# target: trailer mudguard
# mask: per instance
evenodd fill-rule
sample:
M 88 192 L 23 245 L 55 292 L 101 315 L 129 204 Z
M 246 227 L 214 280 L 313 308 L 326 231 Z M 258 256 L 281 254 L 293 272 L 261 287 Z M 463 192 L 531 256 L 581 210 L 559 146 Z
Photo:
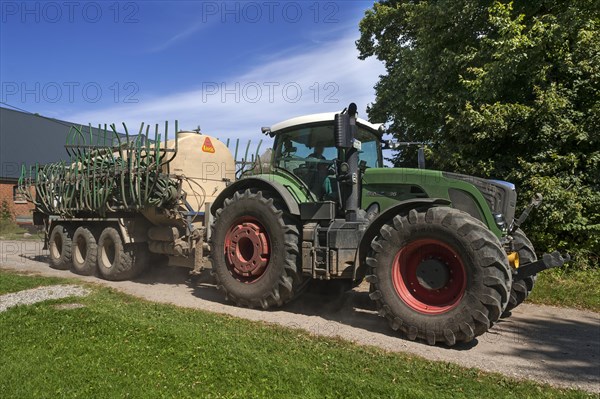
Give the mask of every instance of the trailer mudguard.
M 236 191 L 254 188 L 264 191 L 270 190 L 278 194 L 285 203 L 290 213 L 297 216 L 300 215 L 299 204 L 285 186 L 275 181 L 260 177 L 248 177 L 237 181 L 229 185 L 220 193 L 211 206 L 211 212 L 214 216 L 218 209 L 222 207 L 225 199 L 233 195 Z

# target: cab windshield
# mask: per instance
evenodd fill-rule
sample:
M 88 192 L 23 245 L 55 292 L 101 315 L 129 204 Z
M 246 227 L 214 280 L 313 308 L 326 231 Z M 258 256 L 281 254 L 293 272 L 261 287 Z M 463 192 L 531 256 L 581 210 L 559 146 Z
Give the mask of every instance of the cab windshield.
M 337 149 L 334 144 L 334 129 L 332 124 L 327 125 L 298 127 L 278 135 L 275 150 L 274 165 L 292 173 L 302 180 L 319 199 L 328 199 L 332 194 L 331 182 L 328 177 L 334 175 L 334 167 L 337 156 Z M 374 133 L 359 126 L 356 138 L 362 144 L 359 153 L 359 160 L 364 162 L 367 167 L 380 167 L 382 163 L 381 156 L 380 142 Z

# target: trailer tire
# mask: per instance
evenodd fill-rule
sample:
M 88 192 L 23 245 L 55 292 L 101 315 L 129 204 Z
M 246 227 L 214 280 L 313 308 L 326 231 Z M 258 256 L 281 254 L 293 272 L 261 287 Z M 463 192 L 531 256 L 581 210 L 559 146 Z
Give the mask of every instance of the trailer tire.
M 502 315 L 503 319 L 511 315 L 511 311 L 525 301 L 533 289 L 538 276 L 534 275 L 523 279 L 513 280 L 509 300 L 507 307 Z M 537 257 L 532 243 L 521 229 L 518 229 L 512 234 L 513 238 L 514 250 L 518 253 L 520 263 L 524 264 L 537 261 Z
M 67 227 L 57 223 L 52 230 L 49 237 L 49 249 L 51 266 L 56 269 L 61 270 L 69 270 L 71 265 L 72 257 L 72 247 L 73 243 L 72 238 L 72 231 Z
M 512 277 L 506 255 L 497 237 L 478 221 L 466 213 L 449 207 L 433 207 L 422 211 L 412 210 L 405 216 L 398 215 L 382 227 L 378 236 L 373 240 L 367 262 L 372 271 L 366 280 L 371 283 L 370 298 L 376 302 L 380 314 L 387 319 L 392 329 L 402 331 L 410 340 L 421 339 L 432 345 L 441 342 L 451 346 L 458 342 L 468 342 L 487 331 L 496 322 L 507 305 Z
M 134 278 L 143 272 L 148 264 L 147 257 L 148 251 L 144 248 L 146 244 L 124 244 L 122 239 L 118 231 L 111 227 L 106 227 L 102 232 L 99 238 L 98 243 L 97 261 L 99 273 L 104 279 L 114 281 L 120 281 Z
M 79 226 L 73 235 L 72 264 L 72 271 L 77 274 L 84 275 L 94 275 L 97 270 L 97 261 L 98 247 L 95 234 L 87 227 L 83 226 Z
M 297 264 L 299 256 L 299 230 L 296 219 L 288 213 L 284 203 L 269 192 L 248 189 L 238 191 L 224 201 L 223 207 L 216 211 L 211 238 L 211 256 L 213 264 L 213 274 L 216 280 L 218 289 L 224 292 L 226 299 L 240 306 L 269 308 L 275 306 L 280 306 L 292 300 L 300 291 L 303 286 Z

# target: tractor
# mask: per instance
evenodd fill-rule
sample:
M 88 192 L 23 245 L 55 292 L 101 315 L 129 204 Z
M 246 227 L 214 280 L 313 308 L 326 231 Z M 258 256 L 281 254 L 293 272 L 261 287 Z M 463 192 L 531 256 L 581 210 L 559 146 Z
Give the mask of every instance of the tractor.
M 538 261 L 532 244 L 520 227 L 532 209 L 539 205 L 541 198 L 536 197 L 519 218 L 515 218 L 517 194 L 514 185 L 508 182 L 425 169 L 421 158 L 417 169 L 385 167 L 381 149 L 394 148 L 395 143 L 383 140 L 381 127 L 357 117 L 357 106 L 353 103 L 341 113 L 325 113 L 294 118 L 261 130 L 274 140 L 272 162 L 268 168 L 253 169 L 225 188 L 211 204 L 209 240 L 212 271 L 218 287 L 228 300 L 240 306 L 268 308 L 282 306 L 300 295 L 310 282 L 316 280 L 343 280 L 355 286 L 366 280 L 370 285 L 369 296 L 393 330 L 398 330 L 411 340 L 423 340 L 430 344 L 467 342 L 484 333 L 496 322 L 525 300 L 533 288 L 537 272 L 560 265 L 569 260 L 558 253 L 546 254 Z

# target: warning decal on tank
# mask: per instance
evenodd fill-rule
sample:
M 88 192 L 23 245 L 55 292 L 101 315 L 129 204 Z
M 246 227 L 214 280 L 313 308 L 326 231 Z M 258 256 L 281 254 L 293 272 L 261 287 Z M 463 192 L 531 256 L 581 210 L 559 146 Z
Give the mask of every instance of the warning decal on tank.
M 209 137 L 206 137 L 204 143 L 202 147 L 202 151 L 204 152 L 211 153 L 215 153 L 215 149 Z

